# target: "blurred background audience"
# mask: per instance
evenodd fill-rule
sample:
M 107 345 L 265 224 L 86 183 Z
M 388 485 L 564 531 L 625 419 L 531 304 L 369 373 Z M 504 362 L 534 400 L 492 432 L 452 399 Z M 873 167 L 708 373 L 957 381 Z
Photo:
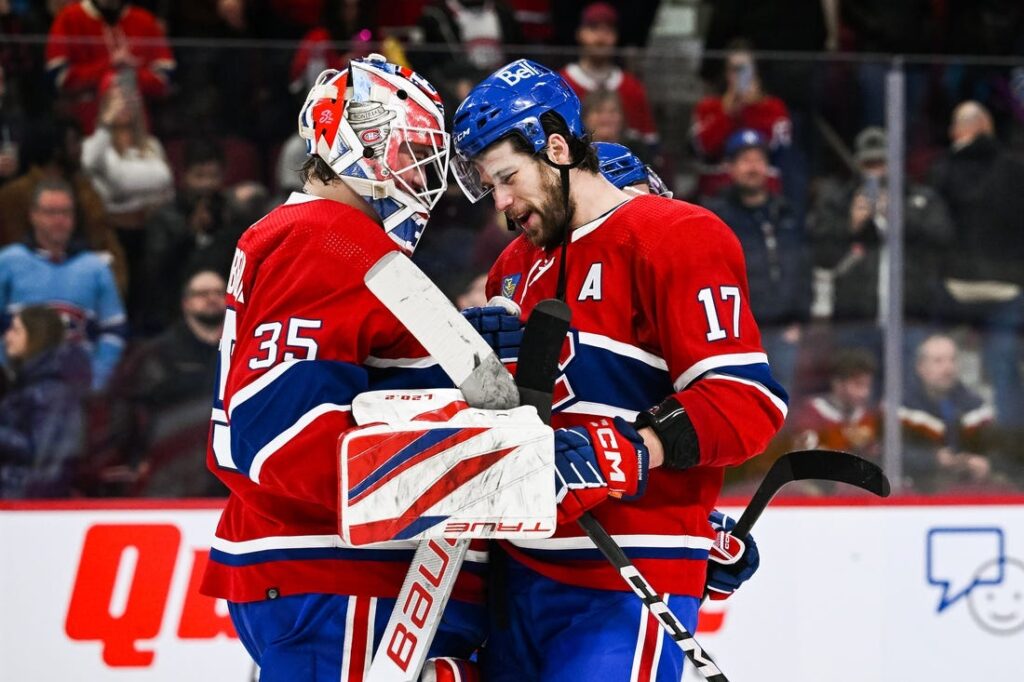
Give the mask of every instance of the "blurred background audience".
M 963 1 L 797 0 L 757 3 L 734 0 L 179 0 L 0 0 L 0 323 L 14 339 L 0 353 L 9 375 L 0 421 L 4 494 L 198 496 L 222 494 L 202 465 L 211 378 L 224 311 L 222 291 L 238 235 L 301 185 L 296 174 L 306 148 L 295 132 L 295 112 L 318 73 L 375 51 L 429 76 L 444 98 L 448 117 L 473 85 L 498 66 L 523 55 L 559 70 L 581 97 L 585 126 L 594 140 L 624 143 L 666 181 L 676 198 L 708 206 L 733 230 L 744 250 L 752 305 L 774 373 L 792 395 L 790 420 L 764 457 L 729 474 L 730 490 L 748 490 L 776 455 L 793 448 L 845 449 L 883 462 L 883 423 L 901 423 L 906 492 L 995 491 L 1024 488 L 1024 386 L 1021 369 L 1024 301 L 1024 6 L 1002 0 Z M 459 307 L 482 304 L 484 273 L 514 235 L 488 201 L 470 205 L 453 185 L 437 206 L 416 260 Z M 880 398 L 889 384 L 882 363 L 891 272 L 903 281 L 903 399 L 888 413 Z M 904 259 L 893 262 L 889 221 L 892 208 L 902 208 Z M 904 122 L 903 168 L 889 168 L 894 114 Z M 887 109 L 888 90 L 897 71 L 904 77 L 903 110 Z M 49 422 L 44 404 L 61 405 L 67 420 Z M 53 423 L 47 446 L 31 434 Z M 889 196 L 896 174 L 902 177 L 903 197 Z M 811 487 L 807 495 L 839 492 Z

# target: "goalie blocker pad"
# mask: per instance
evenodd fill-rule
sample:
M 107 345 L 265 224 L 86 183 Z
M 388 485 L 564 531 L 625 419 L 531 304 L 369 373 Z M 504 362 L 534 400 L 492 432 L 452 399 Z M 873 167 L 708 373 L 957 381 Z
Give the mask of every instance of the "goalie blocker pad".
M 345 432 L 339 442 L 340 504 L 340 534 L 346 545 L 357 546 L 397 540 L 495 538 L 514 539 L 551 537 L 555 529 L 556 507 L 553 482 L 553 431 L 542 423 L 532 407 L 497 410 L 463 409 L 446 421 L 436 421 L 453 411 L 449 398 L 462 398 L 458 391 L 428 392 L 384 391 L 361 395 L 360 421 L 402 416 L 418 408 L 427 408 L 410 421 L 370 424 Z M 375 402 L 384 409 L 364 409 Z M 418 400 L 415 395 L 438 394 Z

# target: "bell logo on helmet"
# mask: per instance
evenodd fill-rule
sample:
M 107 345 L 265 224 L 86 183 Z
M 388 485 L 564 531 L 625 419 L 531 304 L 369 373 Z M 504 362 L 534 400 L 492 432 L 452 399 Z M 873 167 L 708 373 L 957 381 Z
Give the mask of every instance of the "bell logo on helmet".
M 526 60 L 519 60 L 509 65 L 506 69 L 497 73 L 496 76 L 505 82 L 510 86 L 514 86 L 522 80 L 531 78 L 541 74 L 538 70 Z

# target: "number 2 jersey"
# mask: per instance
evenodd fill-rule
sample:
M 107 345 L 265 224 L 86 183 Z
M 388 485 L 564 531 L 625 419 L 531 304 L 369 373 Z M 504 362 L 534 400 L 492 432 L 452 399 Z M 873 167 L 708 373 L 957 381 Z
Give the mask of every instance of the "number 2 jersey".
M 763 450 L 782 424 L 787 411 L 785 391 L 772 379 L 750 307 L 743 254 L 733 232 L 707 209 L 657 196 L 634 197 L 595 220 L 574 230 L 567 251 L 567 302 L 572 310 L 572 327 L 561 352 L 560 375 L 554 388 L 552 425 L 558 427 L 576 425 L 602 415 L 634 419 L 637 413 L 675 395 L 690 417 L 699 441 L 699 462 L 685 470 L 653 469 L 645 495 L 634 501 L 607 500 L 592 511 L 658 592 L 697 596 L 703 593 L 706 560 L 713 536 L 707 519 L 721 489 L 724 467 L 738 464 Z M 625 590 L 620 578 L 575 523 L 560 526 L 552 539 L 504 543 L 511 557 L 548 577 L 567 584 L 600 589 Z M 507 247 L 490 271 L 486 294 L 508 296 L 522 306 L 524 320 L 538 301 L 556 296 L 561 247 L 543 251 L 520 236 Z
M 357 549 L 343 546 L 339 534 L 338 439 L 344 431 L 355 426 L 349 407 L 355 395 L 376 388 L 407 388 L 451 385 L 417 342 L 364 285 L 364 276 L 378 258 L 398 248 L 378 225 L 356 209 L 334 201 L 293 193 L 287 202 L 245 231 L 238 244 L 228 284 L 228 302 L 207 458 L 208 466 L 231 490 L 216 532 L 202 588 L 204 593 L 239 603 L 312 592 L 377 597 L 397 597 L 416 543 L 398 542 Z M 478 602 L 482 593 L 481 563 L 487 556 L 473 545 L 456 586 L 454 598 Z

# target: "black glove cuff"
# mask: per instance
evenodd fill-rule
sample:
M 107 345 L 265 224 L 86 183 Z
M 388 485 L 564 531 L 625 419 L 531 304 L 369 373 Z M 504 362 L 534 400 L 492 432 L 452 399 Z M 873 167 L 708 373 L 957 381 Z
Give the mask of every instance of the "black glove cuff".
M 687 469 L 699 464 L 699 446 L 696 432 L 692 423 L 684 408 L 674 396 L 670 396 L 660 404 L 639 413 L 633 426 L 638 430 L 647 427 L 651 428 L 659 438 L 664 451 L 664 459 L 663 466 L 668 469 L 679 470 Z

